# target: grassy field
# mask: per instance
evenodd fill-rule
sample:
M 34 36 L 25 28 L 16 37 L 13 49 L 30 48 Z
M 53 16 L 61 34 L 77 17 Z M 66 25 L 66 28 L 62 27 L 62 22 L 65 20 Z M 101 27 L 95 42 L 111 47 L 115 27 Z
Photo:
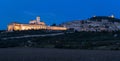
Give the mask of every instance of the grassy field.
M 99 50 L 83 50 L 75 49 L 77 50 L 69 49 L 53 49 L 37 48 L 1 48 L 0 51 L 0 61 L 120 61 L 120 51 L 108 51 L 106 50 L 107 51 Z

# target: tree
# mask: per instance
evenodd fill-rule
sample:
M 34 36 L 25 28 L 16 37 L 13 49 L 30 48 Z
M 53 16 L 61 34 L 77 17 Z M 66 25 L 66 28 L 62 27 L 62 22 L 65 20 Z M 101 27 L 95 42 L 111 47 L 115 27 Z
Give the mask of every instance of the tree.
M 56 23 L 54 23 L 50 26 L 56 26 Z

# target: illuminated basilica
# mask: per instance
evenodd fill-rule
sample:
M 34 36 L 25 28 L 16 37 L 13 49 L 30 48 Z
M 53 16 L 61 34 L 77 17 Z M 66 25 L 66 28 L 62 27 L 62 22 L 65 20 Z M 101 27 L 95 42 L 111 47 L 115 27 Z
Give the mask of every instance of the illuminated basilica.
M 8 25 L 8 31 L 15 31 L 28 30 L 67 30 L 67 28 L 66 27 L 52 26 L 48 26 L 43 22 L 40 21 L 40 17 L 39 16 L 35 18 L 37 19 L 35 20 L 33 20 L 28 23 L 30 24 L 26 24 L 14 23 Z

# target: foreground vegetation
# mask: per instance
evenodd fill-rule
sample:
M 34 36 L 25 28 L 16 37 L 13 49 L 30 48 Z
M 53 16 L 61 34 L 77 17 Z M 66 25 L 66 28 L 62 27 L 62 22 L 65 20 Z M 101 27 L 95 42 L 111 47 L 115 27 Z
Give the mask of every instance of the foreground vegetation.
M 47 31 L 48 32 L 44 31 L 16 31 L 18 32 L 5 33 L 1 33 L 0 36 L 1 36 L 0 39 L 1 39 L 0 42 L 0 48 L 18 47 L 31 47 L 35 48 L 33 47 L 38 48 L 61 48 L 76 49 L 100 49 L 104 50 L 102 49 L 109 50 L 119 50 L 120 48 L 120 31 L 112 32 L 104 32 L 106 31 L 100 32 L 76 32 L 72 33 L 63 31 L 56 31 L 58 32 L 52 31 L 53 32 Z M 61 32 L 65 34 L 61 35 L 54 36 L 38 37 L 31 37 L 27 38 L 29 37 L 24 38 L 8 39 L 2 39 L 2 38 L 7 37 L 19 36 L 36 34 L 48 34 L 57 33 L 61 33 Z

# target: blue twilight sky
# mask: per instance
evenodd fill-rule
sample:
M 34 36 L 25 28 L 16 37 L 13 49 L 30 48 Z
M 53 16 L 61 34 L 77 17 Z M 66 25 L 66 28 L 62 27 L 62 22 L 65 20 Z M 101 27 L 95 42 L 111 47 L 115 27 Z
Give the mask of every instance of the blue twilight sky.
M 94 15 L 99 15 L 99 16 L 103 15 L 104 16 L 108 16 L 112 14 L 113 14 L 118 18 L 120 18 L 120 0 L 0 0 L 0 29 L 6 29 L 8 24 L 12 22 L 28 23 L 29 21 L 30 20 L 35 19 L 36 16 L 41 16 L 41 20 L 45 22 L 49 25 L 55 23 L 59 24 L 63 22 L 74 20 L 77 20 L 86 19 Z

